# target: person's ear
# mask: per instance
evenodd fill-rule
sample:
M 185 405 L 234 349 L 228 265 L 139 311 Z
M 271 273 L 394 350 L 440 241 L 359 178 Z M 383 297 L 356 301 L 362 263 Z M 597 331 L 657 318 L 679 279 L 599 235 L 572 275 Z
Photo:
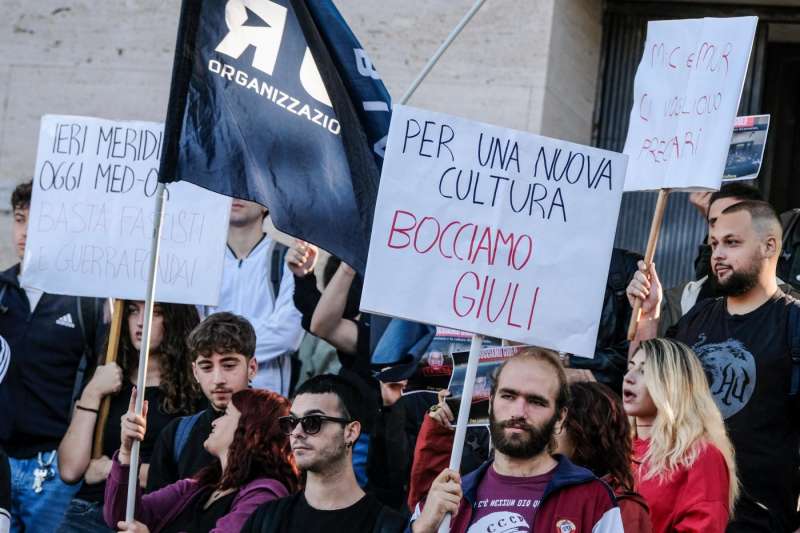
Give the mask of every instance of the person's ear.
M 194 377 L 195 381 L 199 383 L 198 373 L 197 364 L 196 360 L 192 362 L 192 373 Z
M 762 244 L 764 256 L 766 258 L 771 258 L 777 256 L 779 252 L 780 244 L 776 236 L 772 235 L 768 235 Z
M 344 437 L 345 442 L 349 448 L 353 448 L 361 433 L 361 424 L 357 421 L 353 421 L 345 426 Z
M 560 413 L 559 418 L 556 423 L 554 429 L 554 435 L 559 434 L 564 428 L 564 426 L 568 412 L 568 407 L 562 408 Z
M 247 363 L 248 367 L 248 380 L 254 379 L 257 373 L 258 369 L 258 364 L 255 356 L 249 358 Z

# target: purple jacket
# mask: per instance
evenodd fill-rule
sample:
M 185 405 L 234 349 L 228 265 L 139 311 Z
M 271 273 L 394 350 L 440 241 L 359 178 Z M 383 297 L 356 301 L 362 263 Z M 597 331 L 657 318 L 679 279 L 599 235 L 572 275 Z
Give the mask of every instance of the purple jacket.
M 154 533 L 158 533 L 182 512 L 201 488 L 194 479 L 184 479 L 143 496 L 140 489 L 137 485 L 135 519 L 145 524 Z M 263 503 L 290 495 L 284 485 L 275 479 L 259 478 L 240 488 L 233 501 L 230 512 L 218 520 L 212 533 L 238 533 L 252 513 Z M 116 530 L 117 522 L 125 520 L 127 488 L 129 466 L 120 464 L 115 453 L 111 470 L 106 482 L 103 516 L 108 526 Z

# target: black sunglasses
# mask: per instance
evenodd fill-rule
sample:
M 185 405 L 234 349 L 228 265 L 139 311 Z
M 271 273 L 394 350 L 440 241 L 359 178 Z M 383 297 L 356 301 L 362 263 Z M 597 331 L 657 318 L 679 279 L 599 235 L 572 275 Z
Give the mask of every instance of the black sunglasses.
M 292 433 L 299 422 L 304 433 L 311 435 L 317 434 L 321 429 L 323 422 L 327 421 L 339 423 L 345 425 L 354 421 L 352 420 L 322 415 L 314 414 L 298 418 L 291 415 L 278 418 L 278 423 L 281 431 L 288 435 Z

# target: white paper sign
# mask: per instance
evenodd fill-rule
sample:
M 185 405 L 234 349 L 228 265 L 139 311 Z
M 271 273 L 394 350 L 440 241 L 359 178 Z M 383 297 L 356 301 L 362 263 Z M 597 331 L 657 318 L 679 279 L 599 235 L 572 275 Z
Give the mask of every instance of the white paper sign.
M 624 152 L 630 157 L 625 186 L 626 191 L 653 190 L 665 188 L 719 189 L 723 173 L 757 23 L 757 17 L 738 17 L 656 21 L 649 21 L 643 55 L 635 77 L 633 100 Z
M 593 355 L 624 180 L 627 156 L 620 154 L 405 106 L 394 106 L 372 232 L 361 305 L 363 310 L 512 340 L 589 357 Z
M 120 122 L 87 117 L 47 115 L 42 117 L 22 279 L 24 285 L 38 288 L 50 293 L 97 297 L 110 297 L 141 300 L 145 297 L 154 224 L 155 195 L 164 124 L 132 121 Z M 184 182 L 167 186 L 169 194 L 164 213 L 156 290 L 158 302 L 214 305 L 218 302 L 231 199 Z

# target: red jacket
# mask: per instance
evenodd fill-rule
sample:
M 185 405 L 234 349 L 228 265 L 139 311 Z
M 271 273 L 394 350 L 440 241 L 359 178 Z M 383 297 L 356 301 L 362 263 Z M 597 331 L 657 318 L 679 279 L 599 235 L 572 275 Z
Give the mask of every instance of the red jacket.
M 563 456 L 556 456 L 558 462 L 552 478 L 543 495 L 532 525 L 531 533 L 579 533 L 583 532 L 602 533 L 624 533 L 620 512 L 611 489 L 586 469 L 575 465 Z M 440 427 L 427 417 L 418 437 L 412 471 L 411 494 L 427 493 L 434 477 L 429 477 L 433 470 L 443 463 L 447 466 L 447 457 L 452 446 L 453 433 Z M 462 478 L 463 497 L 458 511 L 452 521 L 450 531 L 454 533 L 465 533 L 471 521 L 478 486 L 491 462 L 489 461 L 476 470 Z M 428 482 L 424 489 L 419 482 Z
M 645 472 L 640 460 L 649 448 L 649 440 L 635 439 L 634 444 L 634 455 L 637 460 L 634 464 L 637 482 L 637 491 L 644 496 L 649 506 L 654 533 L 724 533 L 729 519 L 728 497 L 730 480 L 728 468 L 723 455 L 715 446 L 707 443 L 691 467 L 679 469 L 663 481 L 657 476 L 647 480 L 641 479 Z

